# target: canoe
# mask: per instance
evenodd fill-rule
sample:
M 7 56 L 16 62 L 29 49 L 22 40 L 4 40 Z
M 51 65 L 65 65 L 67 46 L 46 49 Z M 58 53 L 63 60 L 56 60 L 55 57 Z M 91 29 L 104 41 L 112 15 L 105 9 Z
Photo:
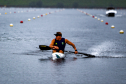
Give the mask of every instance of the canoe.
M 53 53 L 52 54 L 52 59 L 55 60 L 65 58 L 65 54 L 57 52 Z

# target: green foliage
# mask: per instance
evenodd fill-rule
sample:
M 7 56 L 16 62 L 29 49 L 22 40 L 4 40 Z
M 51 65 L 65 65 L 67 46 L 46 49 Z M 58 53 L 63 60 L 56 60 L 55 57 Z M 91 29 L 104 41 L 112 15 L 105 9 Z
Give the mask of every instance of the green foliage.
M 57 3 L 57 8 L 63 8 L 64 6 L 64 4 L 62 3 Z
M 87 7 L 91 8 L 96 7 L 105 7 L 105 8 L 109 6 L 118 7 L 126 8 L 126 4 L 125 6 L 126 0 L 0 0 L 0 6 L 4 6 L 5 5 L 10 6 L 25 7 L 56 7 L 61 8 L 65 7 L 70 8 L 82 8 Z
M 38 1 L 34 1 L 30 2 L 28 6 L 33 7 L 42 7 L 42 1 L 40 0 Z
M 77 2 L 74 2 L 73 4 L 73 8 L 78 8 L 79 6 Z
M 42 7 L 42 1 L 40 0 L 36 2 L 36 6 L 38 7 Z
M 36 5 L 35 1 L 33 1 L 29 3 L 29 6 L 32 7 L 36 7 Z

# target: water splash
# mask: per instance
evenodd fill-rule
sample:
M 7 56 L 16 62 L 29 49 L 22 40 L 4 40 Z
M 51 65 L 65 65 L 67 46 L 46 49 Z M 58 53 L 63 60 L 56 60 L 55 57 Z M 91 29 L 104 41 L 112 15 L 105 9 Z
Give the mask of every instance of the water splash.
M 119 49 L 115 48 L 117 47 L 115 43 L 110 41 L 104 41 L 106 42 L 102 42 L 102 43 L 98 45 L 94 45 L 93 47 L 89 48 L 88 52 L 89 50 L 93 56 L 94 54 L 96 57 L 100 57 L 105 58 L 103 57 L 108 58 L 106 57 L 111 58 L 121 58 L 124 57 L 122 58 L 126 57 L 121 54 L 122 53 L 117 52 L 117 53 L 115 52 Z M 118 47 L 119 47 L 119 46 L 118 45 Z

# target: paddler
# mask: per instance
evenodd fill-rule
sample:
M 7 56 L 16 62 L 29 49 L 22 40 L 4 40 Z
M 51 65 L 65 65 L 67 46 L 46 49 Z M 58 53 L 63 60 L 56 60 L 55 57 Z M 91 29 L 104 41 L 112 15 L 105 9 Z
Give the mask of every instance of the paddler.
M 75 44 L 68 40 L 69 39 L 62 38 L 62 33 L 60 32 L 56 32 L 56 34 L 53 34 L 57 37 L 56 38 L 52 40 L 50 46 L 49 47 L 53 49 L 53 55 L 52 53 L 53 58 L 52 56 L 53 60 L 55 60 L 59 58 L 64 58 L 65 57 L 64 52 L 65 47 L 66 43 L 70 45 L 74 48 L 75 52 L 76 55 L 78 52 L 76 48 Z

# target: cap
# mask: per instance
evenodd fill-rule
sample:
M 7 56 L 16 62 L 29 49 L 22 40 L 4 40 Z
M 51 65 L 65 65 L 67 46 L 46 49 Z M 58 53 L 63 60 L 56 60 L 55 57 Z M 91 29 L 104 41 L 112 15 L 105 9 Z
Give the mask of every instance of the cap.
M 57 36 L 62 36 L 62 33 L 60 32 L 55 32 L 57 33 L 53 35 Z

